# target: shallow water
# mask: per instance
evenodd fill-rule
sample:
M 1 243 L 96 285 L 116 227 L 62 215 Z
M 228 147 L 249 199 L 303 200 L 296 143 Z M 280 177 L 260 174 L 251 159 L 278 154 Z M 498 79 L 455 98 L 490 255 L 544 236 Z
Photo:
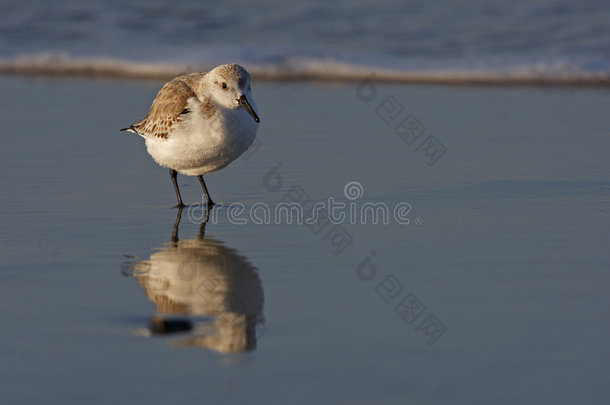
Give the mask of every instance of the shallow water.
M 2 327 L 0 386 L 6 403 L 211 402 L 348 403 L 524 403 L 605 403 L 608 395 L 608 295 L 610 170 L 607 113 L 609 93 L 593 89 L 461 88 L 377 85 L 369 87 L 292 84 L 258 84 L 253 87 L 261 117 L 257 148 L 222 171 L 205 177 L 212 196 L 222 202 L 199 235 L 202 210 L 196 205 L 183 212 L 176 239 L 174 197 L 168 173 L 149 159 L 140 138 L 117 130 L 141 117 L 160 84 L 148 83 L 26 80 L 3 77 L 0 114 L 3 124 L 0 154 L 1 206 L 0 320 Z M 279 223 L 256 224 L 266 206 L 272 214 L 280 202 L 300 200 L 306 193 L 313 202 L 346 203 L 344 221 L 297 225 L 280 217 Z M 150 320 L 159 318 L 186 321 L 194 331 L 145 337 Z M 387 224 L 361 223 L 362 206 L 368 202 L 383 203 L 391 213 Z M 179 177 L 184 200 L 197 202 L 202 195 L 195 178 Z M 418 122 L 400 138 L 393 129 L 411 114 Z M 393 210 L 402 203 L 412 206 L 398 224 Z M 195 287 L 214 279 L 212 299 Z M 227 313 L 245 315 L 241 319 L 227 324 Z M 138 262 L 158 270 L 133 270 Z M 186 272 L 175 261 L 188 263 Z

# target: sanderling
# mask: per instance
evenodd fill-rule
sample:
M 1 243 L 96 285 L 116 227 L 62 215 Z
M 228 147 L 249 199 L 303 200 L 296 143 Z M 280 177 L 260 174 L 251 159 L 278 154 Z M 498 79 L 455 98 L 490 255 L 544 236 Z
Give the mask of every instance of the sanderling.
M 241 66 L 236 64 L 220 65 L 207 73 L 194 73 L 178 77 L 165 84 L 157 94 L 147 115 L 141 120 L 122 130 L 133 132 L 144 137 L 148 152 L 159 165 L 169 168 L 179 207 L 184 207 L 177 182 L 177 172 L 186 175 L 197 176 L 207 200 L 208 209 L 215 204 L 210 197 L 202 175 L 220 170 L 241 155 L 253 142 L 260 122 L 255 104 L 251 94 L 250 79 L 248 72 Z

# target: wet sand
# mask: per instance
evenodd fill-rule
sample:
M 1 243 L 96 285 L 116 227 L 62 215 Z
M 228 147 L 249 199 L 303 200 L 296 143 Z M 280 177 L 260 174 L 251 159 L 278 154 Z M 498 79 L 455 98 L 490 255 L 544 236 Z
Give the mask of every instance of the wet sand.
M 207 225 L 201 243 L 197 209 L 183 212 L 178 237 L 204 250 L 189 251 L 188 263 L 206 264 L 209 244 L 220 264 L 213 269 L 228 284 L 220 296 L 241 299 L 249 283 L 237 287 L 235 267 L 244 268 L 256 291 L 255 310 L 232 309 L 241 316 L 256 314 L 258 321 L 243 328 L 225 327 L 218 309 L 181 314 L 201 326 L 206 344 L 179 344 L 190 335 L 140 337 L 152 318 L 167 310 L 159 299 L 197 307 L 198 296 L 165 298 L 125 269 L 134 264 L 155 260 L 170 247 L 177 212 L 168 172 L 148 158 L 141 138 L 117 130 L 142 117 L 161 83 L 31 79 L 0 77 L 2 134 L 1 165 L 0 293 L 2 334 L 0 385 L 6 403 L 209 402 L 348 403 L 573 403 L 605 403 L 608 396 L 608 333 L 610 159 L 607 112 L 610 92 L 591 88 L 461 87 L 376 84 L 254 83 L 253 88 L 261 119 L 256 148 L 220 172 L 205 177 L 213 199 L 223 202 Z M 231 220 L 229 205 L 240 202 L 248 216 L 258 203 L 273 208 L 283 201 L 301 201 L 306 194 L 312 202 L 333 200 L 361 209 L 364 203 L 382 203 L 391 209 L 404 202 L 412 207 L 402 224 L 391 217 L 387 225 L 345 220 L 339 224 L 255 223 L 250 216 L 243 225 Z M 184 200 L 195 202 L 202 197 L 196 178 L 179 177 Z M 243 345 L 225 345 L 213 336 L 241 336 Z M 361 198 L 344 194 L 347 182 L 360 183 Z

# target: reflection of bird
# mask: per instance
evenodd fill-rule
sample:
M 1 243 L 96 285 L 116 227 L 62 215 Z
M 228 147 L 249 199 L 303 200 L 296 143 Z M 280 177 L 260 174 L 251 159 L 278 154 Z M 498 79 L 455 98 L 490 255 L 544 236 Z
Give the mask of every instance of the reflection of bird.
M 238 64 L 220 65 L 207 73 L 194 73 L 178 77 L 164 85 L 155 98 L 148 114 L 141 120 L 124 129 L 137 134 L 145 138 L 148 152 L 159 165 L 169 168 L 179 207 L 184 207 L 176 179 L 177 172 L 198 177 L 209 207 L 214 204 L 208 192 L 202 175 L 221 169 L 241 155 L 253 142 L 260 122 L 251 93 L 249 73 Z
M 236 250 L 228 247 L 218 240 L 200 237 L 186 240 L 178 240 L 177 231 L 181 211 L 179 211 L 172 242 L 165 244 L 147 260 L 136 263 L 131 267 L 132 273 L 143 288 L 147 296 L 157 307 L 158 314 L 151 323 L 152 332 L 161 330 L 167 332 L 191 329 L 191 324 L 182 320 L 174 321 L 166 315 L 180 314 L 193 316 L 214 317 L 212 322 L 194 330 L 192 336 L 179 341 L 179 345 L 191 345 L 207 347 L 220 352 L 238 352 L 255 349 L 256 343 L 256 325 L 263 321 L 262 311 L 264 298 L 260 279 L 254 266 Z

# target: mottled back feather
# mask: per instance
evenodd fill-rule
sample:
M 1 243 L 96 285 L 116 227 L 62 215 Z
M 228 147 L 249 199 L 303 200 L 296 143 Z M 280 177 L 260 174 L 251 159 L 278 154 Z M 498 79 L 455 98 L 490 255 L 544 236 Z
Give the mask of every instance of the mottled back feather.
M 195 81 L 204 74 L 198 73 L 194 73 L 189 75 L 178 77 L 167 83 L 162 87 L 156 96 L 147 115 L 141 120 L 133 124 L 130 129 L 140 135 L 146 137 L 152 136 L 159 138 L 167 139 L 172 127 L 177 123 L 181 121 L 184 116 L 191 112 L 187 107 L 189 98 L 193 97 L 197 97 L 192 87 Z

